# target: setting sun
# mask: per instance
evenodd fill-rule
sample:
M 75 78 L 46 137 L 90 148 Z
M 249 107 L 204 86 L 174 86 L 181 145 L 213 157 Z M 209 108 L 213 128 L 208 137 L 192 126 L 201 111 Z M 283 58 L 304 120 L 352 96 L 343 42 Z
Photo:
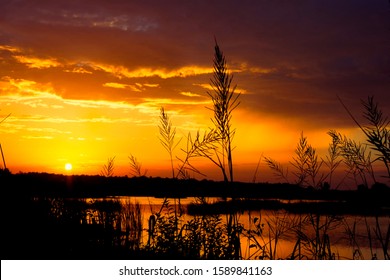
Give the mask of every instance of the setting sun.
M 65 166 L 65 170 L 69 171 L 72 170 L 72 164 L 70 163 L 66 163 Z

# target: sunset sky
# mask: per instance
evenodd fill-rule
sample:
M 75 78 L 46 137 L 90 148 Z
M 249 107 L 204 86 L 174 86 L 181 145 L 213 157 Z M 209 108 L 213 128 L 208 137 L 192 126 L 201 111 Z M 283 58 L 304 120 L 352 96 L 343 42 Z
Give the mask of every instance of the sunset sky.
M 215 38 L 225 55 L 242 102 L 234 112 L 232 122 L 236 129 L 234 157 L 237 180 L 251 181 L 260 156 L 268 156 L 282 162 L 290 161 L 302 131 L 319 153 L 323 154 L 331 140 L 326 131 L 335 129 L 357 140 L 362 139 L 360 133 L 336 97 L 341 98 L 359 120 L 363 121 L 361 101 L 372 95 L 387 116 L 390 111 L 390 6 L 388 0 L 260 1 L 174 1 L 84 0 L 80 1 L 58 0 L 54 1 L 0 0 L 0 120 L 11 114 L 0 126 L 0 139 L 7 166 L 13 173 L 30 171 L 81 174 L 98 174 L 108 158 L 115 157 L 115 175 L 130 175 L 128 156 L 133 155 L 141 162 L 151 176 L 170 176 L 169 156 L 159 142 L 158 120 L 161 106 L 165 108 L 177 130 L 177 138 L 184 137 L 174 154 L 180 158 L 186 135 L 212 126 L 209 96 Z M 219 173 L 215 174 L 206 166 L 207 162 L 195 162 L 210 179 L 222 179 Z M 266 166 L 262 162 L 257 180 L 268 180 Z M 65 171 L 65 163 L 72 163 L 72 171 Z

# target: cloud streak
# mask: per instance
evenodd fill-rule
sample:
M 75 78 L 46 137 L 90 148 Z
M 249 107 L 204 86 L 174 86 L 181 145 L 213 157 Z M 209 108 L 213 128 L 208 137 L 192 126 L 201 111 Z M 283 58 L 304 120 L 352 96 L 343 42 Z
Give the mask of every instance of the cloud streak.
M 18 55 L 15 55 L 14 58 L 19 62 L 28 66 L 26 67 L 33 68 L 43 69 L 47 68 L 56 67 L 62 66 L 59 62 L 54 59 L 45 59 L 34 57 L 30 57 Z

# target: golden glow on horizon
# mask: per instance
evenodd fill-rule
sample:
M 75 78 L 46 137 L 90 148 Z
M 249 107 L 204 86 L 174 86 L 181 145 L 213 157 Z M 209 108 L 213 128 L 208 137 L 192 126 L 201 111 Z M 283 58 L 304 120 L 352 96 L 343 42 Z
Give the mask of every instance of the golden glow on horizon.
M 212 112 L 205 108 L 211 105 L 210 100 L 193 91 L 181 91 L 177 94 L 184 99 L 141 97 L 137 105 L 120 100 L 88 100 L 63 98 L 62 93 L 49 84 L 27 79 L 14 79 L 9 77 L 2 79 L 0 101 L 2 114 L 13 113 L 0 127 L 1 140 L 6 151 L 7 163 L 13 172 L 34 170 L 58 173 L 63 172 L 65 164 L 70 162 L 77 163 L 77 174 L 98 174 L 107 158 L 116 156 L 115 175 L 129 175 L 129 167 L 128 156 L 133 153 L 149 171 L 149 174 L 158 176 L 169 170 L 169 160 L 165 151 L 161 146 L 158 139 L 158 124 L 160 106 L 167 107 L 173 124 L 177 129 L 177 139 L 183 139 L 175 151 L 175 157 L 184 155 L 180 149 L 185 148 L 188 132 L 194 133 L 198 130 L 203 131 L 211 126 Z M 234 141 L 234 160 L 237 165 L 248 164 L 254 169 L 261 155 L 268 156 L 284 162 L 290 160 L 299 137 L 300 131 L 294 128 L 299 124 L 286 123 L 281 119 L 271 119 L 265 116 L 256 116 L 238 107 L 234 115 L 233 124 L 237 131 Z M 325 131 L 306 132 L 309 142 L 319 150 L 325 150 L 329 142 Z M 107 83 L 100 83 L 101 88 L 95 88 L 96 91 L 101 90 L 104 84 L 113 90 L 129 90 L 126 83 Z M 153 89 L 159 88 L 155 83 L 133 83 L 138 88 L 147 87 Z M 195 162 L 207 166 L 204 161 L 196 159 Z M 220 173 L 215 172 L 217 179 Z M 175 158 L 175 166 L 179 163 Z
M 174 160 L 175 165 L 180 164 L 176 157 L 182 158 L 188 133 L 203 132 L 212 126 L 212 112 L 206 108 L 211 107 L 211 101 L 206 92 L 214 90 L 208 82 L 214 68 L 194 65 L 184 66 L 170 69 L 162 67 L 131 69 L 125 66 L 91 61 L 85 62 L 71 62 L 57 58 L 41 58 L 28 54 L 24 54 L 22 49 L 9 46 L 0 46 L 0 51 L 12 52 L 10 58 L 19 63 L 18 67 L 23 67 L 24 75 L 14 75 L 11 71 L 5 76 L 0 77 L 0 120 L 2 115 L 12 114 L 0 127 L 1 142 L 6 153 L 7 164 L 12 172 L 25 171 L 38 171 L 59 173 L 76 169 L 78 174 L 98 174 L 108 158 L 115 156 L 115 175 L 129 175 L 128 155 L 135 155 L 151 175 L 169 174 L 169 159 L 158 138 L 158 129 L 160 109 L 163 105 L 172 120 L 172 125 L 177 128 L 177 140 L 182 139 L 175 151 Z M 262 154 L 287 163 L 292 156 L 301 131 L 305 129 L 305 122 L 301 120 L 293 121 L 276 116 L 270 117 L 258 112 L 252 112 L 240 106 L 233 114 L 233 125 L 237 130 L 234 140 L 234 162 L 239 166 L 250 166 L 253 170 Z M 329 142 L 325 131 L 309 129 L 305 133 L 310 143 L 320 151 L 325 151 Z M 265 74 L 274 73 L 275 69 L 249 67 L 244 64 L 232 72 Z M 248 96 L 254 95 L 240 83 L 235 92 Z M 197 164 L 208 166 L 204 160 L 194 159 Z M 36 73 L 43 73 L 42 78 Z

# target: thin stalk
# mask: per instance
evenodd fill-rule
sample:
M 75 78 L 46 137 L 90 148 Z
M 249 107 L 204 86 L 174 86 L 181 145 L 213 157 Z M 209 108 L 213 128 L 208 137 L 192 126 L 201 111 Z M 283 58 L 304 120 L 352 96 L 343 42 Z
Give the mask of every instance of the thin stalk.
M 180 140 L 176 142 L 175 138 L 176 134 L 176 128 L 172 128 L 172 123 L 168 115 L 163 107 L 161 107 L 160 112 L 160 124 L 159 126 L 160 138 L 159 138 L 161 143 L 168 153 L 170 158 L 171 170 L 172 174 L 172 178 L 175 178 L 175 175 L 173 161 L 173 152 L 176 147 L 180 143 L 181 139 Z
M 231 87 L 233 76 L 228 72 L 226 60 L 216 41 L 214 51 L 215 49 L 214 61 L 214 74 L 211 80 L 211 86 L 213 89 L 213 93 L 207 92 L 213 103 L 213 107 L 208 109 L 213 110 L 214 116 L 212 120 L 215 127 L 215 130 L 219 137 L 219 149 L 215 151 L 216 160 L 211 161 L 219 167 L 223 175 L 225 182 L 234 182 L 233 161 L 233 157 L 232 152 L 233 148 L 232 143 L 234 136 L 235 130 L 231 128 L 232 111 L 241 103 L 238 100 L 240 94 L 235 94 L 236 86 Z M 211 155 L 207 158 L 211 159 Z

